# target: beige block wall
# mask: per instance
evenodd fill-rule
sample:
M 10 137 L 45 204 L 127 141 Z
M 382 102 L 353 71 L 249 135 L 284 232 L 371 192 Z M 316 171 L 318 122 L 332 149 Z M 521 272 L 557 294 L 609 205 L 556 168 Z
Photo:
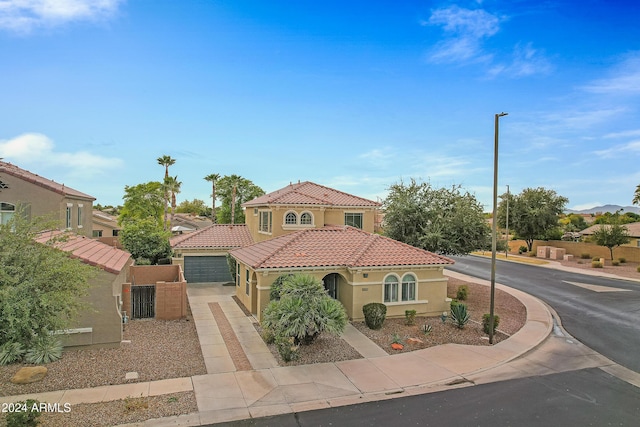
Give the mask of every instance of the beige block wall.
M 584 253 L 594 257 L 604 258 L 608 260 L 611 258 L 609 249 L 603 246 L 600 246 L 593 243 L 583 242 L 559 241 L 541 241 L 535 240 L 533 244 L 533 251 L 536 252 L 539 246 L 549 246 L 566 249 L 566 254 L 570 254 L 579 259 L 580 255 Z M 614 249 L 614 258 L 624 257 L 629 262 L 640 262 L 640 248 L 629 246 L 621 246 Z M 509 242 L 510 253 L 517 254 L 519 246 L 526 246 L 526 242 L 522 240 L 514 240 Z

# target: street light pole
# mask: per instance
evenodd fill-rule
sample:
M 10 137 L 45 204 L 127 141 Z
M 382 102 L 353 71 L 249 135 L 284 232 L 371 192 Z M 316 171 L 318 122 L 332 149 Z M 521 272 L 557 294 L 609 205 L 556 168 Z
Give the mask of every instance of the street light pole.
M 509 197 L 510 199 L 509 185 L 507 185 L 507 190 L 506 211 L 506 243 L 505 254 L 505 258 L 508 258 L 509 246 Z
M 490 300 L 489 327 L 489 343 L 493 345 L 494 332 L 495 278 L 496 260 L 497 238 L 497 216 L 498 172 L 498 145 L 499 123 L 499 118 L 508 115 L 508 113 L 503 112 L 495 115 L 494 152 L 494 169 L 493 192 L 493 207 L 492 230 L 492 246 Z

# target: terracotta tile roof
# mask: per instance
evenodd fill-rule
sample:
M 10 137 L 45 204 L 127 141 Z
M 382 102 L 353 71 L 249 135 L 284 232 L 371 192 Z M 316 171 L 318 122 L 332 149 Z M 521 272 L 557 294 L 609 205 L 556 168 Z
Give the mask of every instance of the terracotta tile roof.
M 40 234 L 35 240 L 40 243 L 46 243 L 52 239 L 64 237 L 64 240 L 54 243 L 53 246 L 63 251 L 71 253 L 71 256 L 78 259 L 87 264 L 97 267 L 114 274 L 119 274 L 132 256 L 127 252 L 93 239 L 61 231 L 48 231 Z
M 10 163 L 0 161 L 0 173 L 7 174 L 42 187 L 62 195 L 79 198 L 90 200 L 96 200 L 94 197 L 48 179 L 20 168 Z
M 234 250 L 230 252 L 235 258 L 255 269 L 338 266 L 357 267 L 399 266 L 404 265 L 439 265 L 454 264 L 451 259 L 414 247 L 380 235 L 373 234 L 348 226 L 326 226 L 321 228 L 303 230 Z
M 292 184 L 281 189 L 256 198 L 243 204 L 244 207 L 272 205 L 315 205 L 328 206 L 351 207 L 379 207 L 380 203 L 352 195 L 307 181 L 302 183 Z
M 175 236 L 170 239 L 170 244 L 174 249 L 205 248 L 236 248 L 252 244 L 253 240 L 248 228 L 245 224 L 215 224 L 208 227 L 189 233 Z

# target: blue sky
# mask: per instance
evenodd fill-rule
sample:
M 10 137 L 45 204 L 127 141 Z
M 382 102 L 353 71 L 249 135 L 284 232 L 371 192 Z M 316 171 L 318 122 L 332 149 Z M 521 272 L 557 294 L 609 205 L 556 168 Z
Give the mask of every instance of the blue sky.
M 170 170 L 183 184 L 178 200 L 199 198 L 210 202 L 210 184 L 202 178 L 211 173 L 242 175 L 269 192 L 296 181 L 308 180 L 372 199 L 383 198 L 391 184 L 414 177 L 438 187 L 460 184 L 491 210 L 493 170 L 494 114 L 504 111 L 510 114 L 500 119 L 499 192 L 542 186 L 569 198 L 568 208 L 581 208 L 610 203 L 629 206 L 640 177 L 640 4 L 635 1 L 540 1 L 302 1 L 0 0 L 0 158 L 91 195 L 101 204 L 121 204 L 124 186 L 162 179 L 164 170 L 155 160 L 166 153 L 177 160 Z

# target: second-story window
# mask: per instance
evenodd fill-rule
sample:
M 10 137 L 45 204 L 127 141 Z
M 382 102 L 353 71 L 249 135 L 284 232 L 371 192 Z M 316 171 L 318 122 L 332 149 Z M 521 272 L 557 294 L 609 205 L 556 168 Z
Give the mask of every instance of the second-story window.
M 66 208 L 66 228 L 69 229 L 72 227 L 72 205 L 68 204 Z
M 361 229 L 363 228 L 363 214 L 361 213 L 351 213 L 347 212 L 346 214 L 345 212 L 345 225 L 346 225 Z
M 288 225 L 296 225 L 297 223 L 297 216 L 295 212 L 288 212 L 285 217 L 285 224 Z
M 259 231 L 267 233 L 271 233 L 272 231 L 272 212 L 270 211 L 261 211 L 259 217 Z
M 300 224 L 303 225 L 312 225 L 313 221 L 312 216 L 309 212 L 303 212 L 300 218 Z

